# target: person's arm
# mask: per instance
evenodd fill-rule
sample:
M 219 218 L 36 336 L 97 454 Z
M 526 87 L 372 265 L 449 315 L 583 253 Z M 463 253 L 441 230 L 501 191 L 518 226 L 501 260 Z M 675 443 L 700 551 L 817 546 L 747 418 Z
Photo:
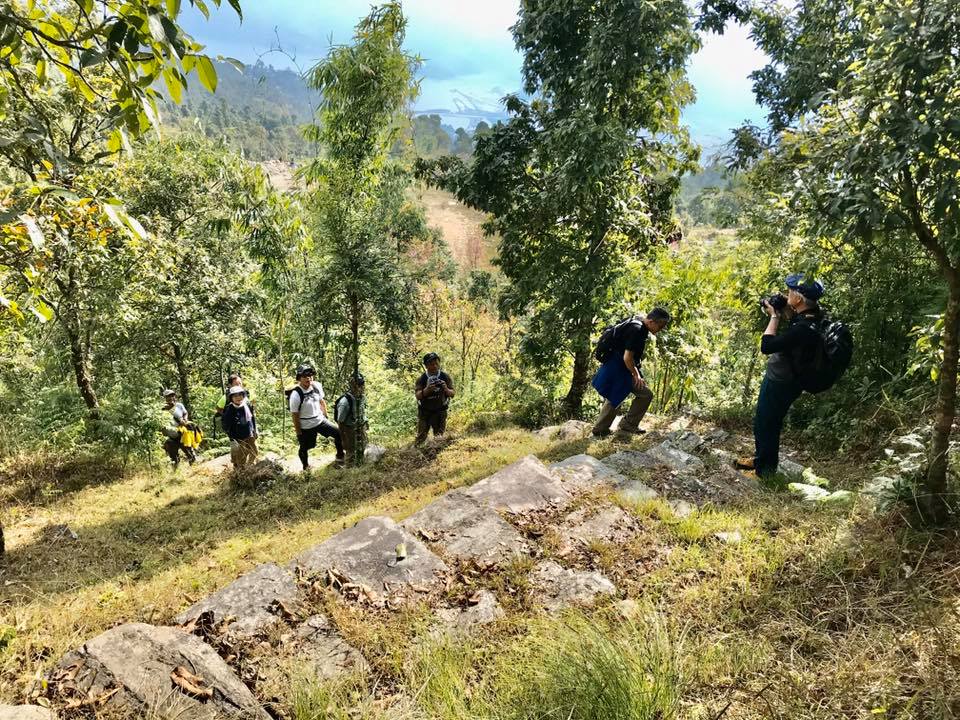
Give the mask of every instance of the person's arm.
M 429 386 L 427 382 L 423 382 L 422 385 L 419 378 L 415 386 L 415 396 L 418 401 L 421 401 L 430 395 L 427 391 Z
M 623 358 L 624 364 L 630 373 L 635 387 L 639 388 L 644 386 L 645 382 L 642 377 L 635 361 L 635 353 L 631 350 L 625 350 Z
M 448 377 L 449 383 L 443 380 L 442 390 L 446 398 L 451 398 L 455 396 L 455 387 L 454 389 L 452 378 Z
M 761 339 L 761 353 L 766 355 L 791 351 L 803 345 L 808 339 L 809 328 L 800 323 L 791 325 L 784 333 L 777 335 L 780 317 L 773 309 L 769 307 L 770 319 Z
M 292 391 L 290 396 L 289 407 L 295 432 L 298 437 L 301 433 L 300 418 L 299 410 L 300 406 L 299 400 L 296 396 L 296 390 Z
M 320 407 L 322 414 L 326 417 L 328 417 L 328 408 L 325 399 L 321 399 L 319 405 L 320 403 Z

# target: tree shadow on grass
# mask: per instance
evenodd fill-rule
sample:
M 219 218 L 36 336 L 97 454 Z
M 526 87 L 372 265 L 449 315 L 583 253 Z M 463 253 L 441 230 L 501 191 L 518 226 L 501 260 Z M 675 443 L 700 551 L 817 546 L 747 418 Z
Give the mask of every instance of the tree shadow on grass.
M 89 487 L 109 484 L 125 478 L 127 470 L 126 465 L 120 457 L 88 454 L 76 454 L 61 451 L 57 452 L 37 452 L 15 456 L 7 459 L 0 470 L 0 505 L 21 504 L 46 507 L 60 501 L 66 497 Z
M 20 603 L 34 599 L 38 594 L 48 597 L 78 592 L 82 588 L 121 576 L 139 583 L 175 567 L 189 565 L 210 551 L 234 538 L 274 532 L 282 525 L 333 520 L 350 514 L 358 507 L 392 491 L 431 485 L 441 479 L 429 463 L 404 469 L 396 460 L 376 466 L 341 471 L 328 466 L 306 475 L 285 475 L 262 494 L 230 492 L 225 476 L 221 476 L 219 488 L 205 495 L 185 495 L 143 513 L 132 509 L 100 524 L 72 525 L 80 539 L 51 542 L 40 533 L 34 541 L 10 549 L 3 562 L 3 577 L 10 585 L 0 588 L 0 599 Z M 470 482 L 483 476 L 479 470 L 473 478 L 469 470 L 460 479 Z M 326 538 L 320 537 L 305 543 L 304 548 Z M 301 548 L 290 548 L 290 556 Z

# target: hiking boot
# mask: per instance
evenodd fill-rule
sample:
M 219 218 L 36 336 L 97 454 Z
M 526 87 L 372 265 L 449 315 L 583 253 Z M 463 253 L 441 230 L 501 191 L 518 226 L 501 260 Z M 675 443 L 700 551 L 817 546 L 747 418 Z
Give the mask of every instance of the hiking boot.
M 592 436 L 596 438 L 604 438 L 608 437 L 612 434 L 612 430 L 607 429 L 607 430 L 592 430 Z
M 749 469 L 744 470 L 740 470 L 739 473 L 743 478 L 749 479 L 755 482 L 761 482 L 761 478 L 755 470 Z
M 744 456 L 736 459 L 734 463 L 734 468 L 741 470 L 755 470 L 755 461 L 753 457 L 749 456 Z
M 627 435 L 642 435 L 646 433 L 646 430 L 638 427 L 639 428 L 622 428 L 618 429 L 618 433 L 621 433 Z

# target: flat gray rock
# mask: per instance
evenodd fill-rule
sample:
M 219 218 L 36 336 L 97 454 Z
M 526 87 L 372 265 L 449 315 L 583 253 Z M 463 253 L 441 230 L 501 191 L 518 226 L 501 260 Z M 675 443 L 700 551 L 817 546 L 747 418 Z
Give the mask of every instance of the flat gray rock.
M 489 506 L 468 495 L 462 490 L 454 490 L 442 496 L 402 522 L 400 526 L 412 533 L 421 533 L 421 537 L 439 543 L 449 554 L 459 557 L 499 563 L 529 552 L 529 546 L 518 531 Z
M 778 471 L 787 477 L 792 479 L 799 480 L 803 477 L 805 467 L 801 464 L 787 458 L 784 458 L 779 460 Z
M 625 542 L 635 535 L 638 529 L 637 519 L 617 506 L 607 505 L 582 508 L 571 513 L 565 518 L 558 529 L 563 537 L 587 545 L 593 542 Z
M 718 428 L 713 428 L 704 434 L 703 439 L 705 443 L 721 444 L 725 442 L 730 438 L 730 434 L 728 431 Z
M 105 708 L 116 710 L 129 716 L 144 717 L 153 713 L 199 720 L 219 720 L 223 718 L 241 718 L 245 720 L 269 720 L 269 716 L 249 690 L 211 647 L 195 636 L 176 628 L 135 623 L 118 626 L 94 638 L 62 658 L 52 674 L 57 689 L 64 698 L 74 691 L 79 698 L 102 696 L 115 688 L 120 689 L 107 700 Z M 171 674 L 179 667 L 202 679 L 202 687 L 213 690 L 210 699 L 197 699 L 172 681 Z M 63 671 L 74 678 L 57 681 L 58 671 Z
M 324 615 L 316 615 L 307 619 L 295 632 L 297 647 L 296 655 L 299 661 L 310 666 L 319 679 L 329 679 L 350 671 L 365 671 L 369 669 L 368 663 L 356 649 L 347 643 Z
M 351 582 L 365 585 L 374 591 L 381 592 L 393 584 L 428 583 L 436 579 L 436 574 L 447 570 L 447 566 L 415 537 L 387 517 L 367 517 L 352 527 L 307 550 L 291 561 L 290 568 L 299 567 L 309 574 L 318 574 L 334 569 L 341 573 Z M 397 560 L 397 546 L 405 544 L 406 558 Z
M 548 441 L 571 441 L 585 438 L 590 435 L 592 428 L 591 424 L 583 421 L 573 420 L 569 420 L 560 425 L 547 426 L 536 431 L 533 434 L 541 439 Z
M 894 449 L 902 453 L 918 452 L 922 453 L 926 452 L 926 446 L 921 436 L 917 433 L 911 433 L 899 437 L 893 440 L 892 445 Z
M 660 464 L 657 459 L 644 452 L 636 451 L 624 450 L 611 454 L 603 459 L 603 463 L 620 473 L 627 473 L 633 471 L 652 468 L 656 467 Z
M 0 720 L 55 720 L 56 717 L 52 711 L 46 708 L 34 705 L 0 705 Z
M 677 430 L 668 434 L 664 440 L 664 444 L 682 451 L 689 453 L 694 451 L 704 444 L 704 440 L 699 435 L 692 431 L 688 430 Z
M 367 446 L 364 451 L 364 462 L 370 464 L 376 464 L 383 458 L 386 453 L 386 447 L 379 445 L 373 444 Z
M 466 489 L 466 494 L 500 511 L 519 513 L 542 509 L 567 502 L 571 497 L 570 493 L 563 487 L 562 482 L 534 455 L 529 455 Z
M 579 454 L 550 465 L 549 469 L 561 479 L 564 485 L 578 491 L 586 490 L 605 483 L 614 484 L 626 481 L 625 477 L 605 463 L 588 454 Z
M 605 577 L 599 573 L 565 569 L 553 561 L 545 561 L 538 564 L 532 571 L 530 577 L 531 584 L 538 594 L 541 602 L 547 610 L 554 611 L 570 605 L 592 606 L 598 595 L 610 595 L 616 592 L 615 586 Z
M 830 495 L 829 491 L 817 486 L 803 483 L 792 482 L 787 485 L 789 491 L 793 494 L 798 496 L 805 501 L 812 502 L 817 501 Z
M 648 450 L 648 454 L 656 459 L 659 463 L 667 466 L 675 470 L 687 470 L 696 471 L 702 469 L 704 465 L 703 461 L 696 457 L 682 450 L 670 446 L 666 444 L 660 444 Z
M 481 590 L 476 594 L 476 603 L 465 608 L 445 608 L 437 611 L 437 615 L 445 629 L 449 631 L 467 631 L 476 626 L 490 623 L 504 616 L 504 612 L 493 593 L 488 590 Z
M 617 486 L 617 495 L 627 502 L 638 503 L 648 501 L 659 497 L 659 493 L 655 490 L 639 480 L 629 480 L 629 479 Z
M 174 619 L 178 624 L 185 624 L 207 611 L 214 612 L 214 621 L 218 623 L 229 617 L 235 618 L 225 629 L 228 633 L 241 637 L 252 637 L 263 633 L 282 620 L 275 611 L 278 602 L 283 604 L 288 610 L 292 610 L 299 605 L 300 595 L 295 577 L 291 572 L 272 563 L 261 565 L 220 590 L 193 605 Z

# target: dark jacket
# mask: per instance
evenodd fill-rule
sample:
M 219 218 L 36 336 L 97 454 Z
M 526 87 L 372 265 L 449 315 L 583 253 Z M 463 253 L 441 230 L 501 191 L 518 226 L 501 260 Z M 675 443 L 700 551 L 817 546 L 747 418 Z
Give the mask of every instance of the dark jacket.
M 783 381 L 798 381 L 798 371 L 811 363 L 815 356 L 820 342 L 819 335 L 812 325 L 823 316 L 820 308 L 813 308 L 793 317 L 786 330 L 775 336 L 763 335 L 761 342 L 761 352 L 769 356 L 766 373 L 772 380 Z
M 225 432 L 231 440 L 241 440 L 249 438 L 256 434 L 256 424 L 255 413 L 252 407 L 250 407 L 250 421 L 247 420 L 245 410 L 243 406 L 238 408 L 231 402 L 225 406 L 222 417 L 222 425 Z

